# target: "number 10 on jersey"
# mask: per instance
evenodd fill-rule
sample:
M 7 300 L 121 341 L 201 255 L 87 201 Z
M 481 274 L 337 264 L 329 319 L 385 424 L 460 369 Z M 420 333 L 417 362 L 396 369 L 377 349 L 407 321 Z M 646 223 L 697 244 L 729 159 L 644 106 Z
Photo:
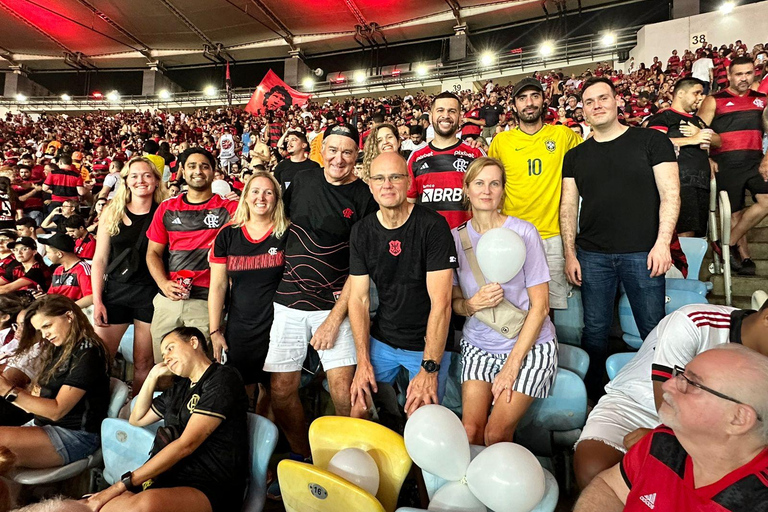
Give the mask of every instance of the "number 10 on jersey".
M 536 158 L 536 159 L 527 159 L 528 165 L 528 172 L 529 176 L 539 176 L 542 172 L 542 164 L 541 159 Z

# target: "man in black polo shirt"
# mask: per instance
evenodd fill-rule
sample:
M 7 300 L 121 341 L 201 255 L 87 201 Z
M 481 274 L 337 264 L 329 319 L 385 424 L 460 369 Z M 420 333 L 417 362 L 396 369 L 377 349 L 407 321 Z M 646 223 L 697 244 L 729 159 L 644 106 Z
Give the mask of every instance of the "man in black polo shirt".
M 646 126 L 665 133 L 679 150 L 678 163 L 680 175 L 680 185 L 681 207 L 676 229 L 679 236 L 698 237 L 706 237 L 709 210 L 710 180 L 711 171 L 707 151 L 710 146 L 720 147 L 720 136 L 707 129 L 707 125 L 695 114 L 705 97 L 703 83 L 695 78 L 687 77 L 680 80 L 675 84 L 673 102 L 671 107 L 652 117 Z
M 584 315 L 582 345 L 590 356 L 590 365 L 585 381 L 590 398 L 595 399 L 601 394 L 603 372 L 618 282 L 624 285 L 641 337 L 645 338 L 665 315 L 665 274 L 672 264 L 670 244 L 678 216 L 680 201 L 678 168 L 673 145 L 667 137 L 655 130 L 622 126 L 618 121 L 615 88 L 607 78 L 590 78 L 585 82 L 582 92 L 585 114 L 595 135 L 569 151 L 564 157 L 561 208 L 561 226 L 566 264 L 566 275 L 570 282 L 581 287 Z M 579 218 L 579 233 L 576 237 L 576 218 Z M 583 199 L 579 215 L 579 195 Z
M 489 96 L 489 102 L 480 109 L 480 117 L 486 121 L 482 131 L 482 136 L 486 138 L 492 137 L 495 133 L 495 129 L 499 122 L 499 118 L 504 112 L 504 106 L 498 103 L 498 95 L 496 92 L 492 92 Z
M 410 379 L 405 409 L 409 416 L 422 405 L 439 403 L 444 393 L 450 359 L 445 350 L 451 314 L 452 270 L 458 267 L 455 246 L 448 225 L 440 214 L 431 209 L 406 201 L 410 178 L 405 161 L 395 153 L 383 153 L 372 161 L 369 186 L 380 209 L 353 227 L 350 242 L 350 291 L 349 314 L 357 352 L 357 368 L 352 386 L 353 415 L 364 415 L 372 392 L 377 390 L 376 382 L 394 383 L 401 367 L 408 369 Z M 372 326 L 369 313 L 369 294 L 370 278 L 376 285 L 379 296 L 379 306 Z

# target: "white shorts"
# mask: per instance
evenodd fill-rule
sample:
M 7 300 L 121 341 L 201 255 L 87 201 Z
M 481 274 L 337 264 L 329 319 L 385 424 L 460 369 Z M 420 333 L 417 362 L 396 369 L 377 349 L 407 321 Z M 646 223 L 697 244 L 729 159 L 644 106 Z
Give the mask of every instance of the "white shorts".
M 581 434 L 574 447 L 578 446 L 579 442 L 586 440 L 595 440 L 600 441 L 624 453 L 627 451 L 624 445 L 624 437 L 631 432 L 639 428 L 646 428 L 651 429 L 657 427 L 660 423 L 657 415 L 642 408 L 639 404 L 622 393 L 609 393 L 600 398 L 598 402 L 589 415 Z
M 317 328 L 325 321 L 331 311 L 305 311 L 289 308 L 274 302 L 274 318 L 270 333 L 270 343 L 263 370 L 267 372 L 291 372 L 300 371 L 307 354 L 309 342 Z M 356 352 L 349 319 L 345 318 L 339 328 L 339 332 L 333 347 L 328 350 L 319 350 L 318 354 L 323 367 L 326 371 L 339 367 L 356 365 Z
M 562 241 L 562 237 L 558 235 L 543 240 L 543 244 L 550 273 L 549 292 L 549 305 L 551 309 L 567 309 L 567 298 L 571 288 L 567 280 L 565 273 L 565 262 Z
M 513 391 L 518 392 L 536 398 L 546 398 L 549 394 L 554 378 L 558 364 L 558 350 L 556 338 L 550 341 L 533 346 L 523 361 L 518 376 L 513 385 Z M 461 381 L 476 380 L 492 383 L 509 357 L 509 354 L 493 354 L 481 349 L 462 339 L 460 343 L 461 349 L 462 372 Z

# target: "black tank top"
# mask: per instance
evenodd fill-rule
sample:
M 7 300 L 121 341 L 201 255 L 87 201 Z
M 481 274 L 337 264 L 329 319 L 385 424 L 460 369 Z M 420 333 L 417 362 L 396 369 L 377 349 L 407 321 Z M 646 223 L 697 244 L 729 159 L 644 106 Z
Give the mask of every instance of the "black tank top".
M 146 256 L 148 244 L 148 240 L 146 232 L 149 226 L 149 223 L 157 208 L 157 204 L 153 204 L 150 211 L 142 215 L 133 214 L 126 207 L 125 212 L 126 216 L 130 219 L 132 225 L 125 225 L 122 219 L 119 225 L 119 233 L 110 238 L 110 249 L 109 264 L 126 249 L 135 247 L 138 237 L 143 238 L 139 247 L 139 254 L 141 255 L 139 267 L 131 280 L 131 284 L 144 285 L 155 285 L 154 281 L 148 269 L 146 262 Z

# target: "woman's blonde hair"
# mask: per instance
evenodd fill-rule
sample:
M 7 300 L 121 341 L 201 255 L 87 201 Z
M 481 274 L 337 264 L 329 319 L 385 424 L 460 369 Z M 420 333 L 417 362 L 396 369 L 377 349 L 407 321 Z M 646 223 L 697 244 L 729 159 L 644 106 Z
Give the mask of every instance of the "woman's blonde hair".
M 485 156 L 475 159 L 469 166 L 464 175 L 463 186 L 464 205 L 466 210 L 471 211 L 472 206 L 469 199 L 468 192 L 469 185 L 475 180 L 477 176 L 485 167 L 492 166 L 498 167 L 501 171 L 502 188 L 506 186 L 506 177 L 505 168 L 502 162 L 494 158 Z
M 359 176 L 364 182 L 368 183 L 370 175 L 370 169 L 372 161 L 379 155 L 379 152 L 377 140 L 378 132 L 382 129 L 389 129 L 397 139 L 399 142 L 399 136 L 397 128 L 393 125 L 389 123 L 383 123 L 372 129 L 364 145 L 364 153 L 362 167 Z
M 144 163 L 148 165 L 153 173 L 157 180 L 157 184 L 154 194 L 153 201 L 158 204 L 168 197 L 168 193 L 165 185 L 162 180 L 162 174 L 151 160 L 145 157 L 139 156 L 134 157 L 125 165 L 120 173 L 122 184 L 118 189 L 114 197 L 105 207 L 100 217 L 107 220 L 106 227 L 110 236 L 114 236 L 118 234 L 120 230 L 120 226 L 126 207 L 132 200 L 132 194 L 127 184 L 127 177 L 130 171 L 131 166 L 137 163 Z M 105 213 L 109 214 L 105 217 Z
M 272 213 L 273 231 L 276 238 L 281 238 L 287 230 L 290 223 L 286 216 L 282 196 L 282 189 L 278 181 L 270 172 L 260 171 L 255 173 L 249 178 L 244 187 L 236 210 L 232 220 L 232 227 L 237 228 L 242 227 L 250 218 L 250 210 L 246 200 L 252 184 L 256 178 L 266 178 L 272 183 L 276 199 L 275 207 Z

